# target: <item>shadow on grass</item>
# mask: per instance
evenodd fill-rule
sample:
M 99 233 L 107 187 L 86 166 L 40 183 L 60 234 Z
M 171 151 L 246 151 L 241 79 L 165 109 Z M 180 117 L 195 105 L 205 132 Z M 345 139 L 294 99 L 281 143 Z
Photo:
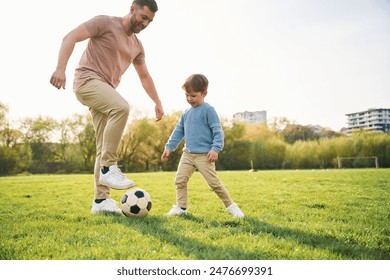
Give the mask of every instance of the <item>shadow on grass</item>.
M 250 231 L 253 234 L 259 235 L 264 234 L 270 234 L 276 238 L 282 238 L 288 242 L 291 241 L 295 243 L 307 246 L 310 248 L 319 248 L 331 252 L 340 256 L 344 259 L 357 260 L 357 259 L 368 260 L 390 259 L 390 250 L 379 248 L 372 248 L 359 244 L 358 241 L 351 239 L 343 240 L 331 235 L 318 233 L 310 233 L 306 231 L 298 229 L 294 229 L 272 225 L 255 218 L 247 217 L 245 220 L 246 224 L 249 225 Z M 243 232 L 249 228 L 247 227 L 243 227 Z
M 152 216 L 145 219 L 124 219 L 120 217 L 113 216 L 116 222 L 135 229 L 144 235 L 159 239 L 163 243 L 174 246 L 182 252 L 188 259 L 203 260 L 213 259 L 218 260 L 262 260 L 266 259 L 271 260 L 292 258 L 288 255 L 275 252 L 269 248 L 262 250 L 245 248 L 246 241 L 241 241 L 238 235 L 243 234 L 250 235 L 254 242 L 261 242 L 261 238 L 265 235 L 271 236 L 277 243 L 286 242 L 303 246 L 307 246 L 309 250 L 317 248 L 330 252 L 341 257 L 338 258 L 351 260 L 360 259 L 371 260 L 386 259 L 390 259 L 390 254 L 388 250 L 375 248 L 370 248 L 357 243 L 339 239 L 333 236 L 319 233 L 309 233 L 304 230 L 287 228 L 269 224 L 256 218 L 249 217 L 239 220 L 219 221 L 215 220 L 207 223 L 201 218 L 192 215 L 188 215 L 183 217 L 173 217 L 169 218 L 165 217 Z M 230 243 L 227 247 L 225 242 L 218 246 L 218 239 L 214 242 L 210 242 L 210 234 L 206 231 L 220 228 L 228 229 L 230 236 L 237 236 L 237 242 Z M 191 223 L 190 227 L 196 230 L 204 228 L 205 232 L 205 236 L 200 238 L 194 238 L 186 236 L 185 231 L 188 230 L 181 225 L 183 221 Z M 312 259 L 307 251 L 304 256 L 293 259 Z M 183 220 L 172 226 L 172 218 Z
M 177 248 L 185 255 L 187 259 L 200 260 L 214 259 L 215 260 L 221 260 L 254 259 L 258 259 L 259 255 L 258 252 L 247 251 L 233 244 L 229 247 L 225 246 L 210 245 L 210 241 L 202 241 L 202 236 L 198 239 L 185 236 L 184 232 L 187 230 L 180 226 L 180 222 L 178 222 L 176 228 L 172 221 L 175 220 L 183 220 L 187 222 L 193 223 L 194 229 L 199 230 L 199 227 L 204 227 L 206 232 L 211 225 L 207 225 L 202 219 L 192 215 L 188 215 L 181 217 L 160 217 L 152 216 L 145 219 L 129 219 L 123 220 L 123 218 L 115 217 L 116 222 L 117 222 L 135 229 L 144 235 L 159 239 L 163 243 L 171 245 Z M 164 254 L 162 251 L 162 257 L 164 260 Z

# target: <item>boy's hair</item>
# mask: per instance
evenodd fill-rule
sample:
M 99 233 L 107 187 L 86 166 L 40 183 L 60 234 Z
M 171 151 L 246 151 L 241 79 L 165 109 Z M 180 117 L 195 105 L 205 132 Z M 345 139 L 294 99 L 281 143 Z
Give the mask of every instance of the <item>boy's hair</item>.
M 196 92 L 203 92 L 207 90 L 208 86 L 208 79 L 202 74 L 194 74 L 189 77 L 186 80 L 182 87 L 187 93 Z
M 142 8 L 143 6 L 147 6 L 150 10 L 151 12 L 156 13 L 158 11 L 158 7 L 156 2 L 154 1 L 156 0 L 134 0 L 132 4 L 135 5 L 136 5 Z

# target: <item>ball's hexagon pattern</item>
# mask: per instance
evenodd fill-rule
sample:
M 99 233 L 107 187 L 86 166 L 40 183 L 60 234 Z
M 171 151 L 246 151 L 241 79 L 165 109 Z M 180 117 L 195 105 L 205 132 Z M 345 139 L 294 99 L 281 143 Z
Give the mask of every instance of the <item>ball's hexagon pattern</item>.
M 150 196 L 148 192 L 144 190 L 139 188 L 134 188 L 136 189 L 131 189 L 127 191 L 122 197 L 121 201 L 121 205 L 122 211 L 125 216 L 132 217 L 143 217 L 147 216 L 152 207 L 152 201 Z

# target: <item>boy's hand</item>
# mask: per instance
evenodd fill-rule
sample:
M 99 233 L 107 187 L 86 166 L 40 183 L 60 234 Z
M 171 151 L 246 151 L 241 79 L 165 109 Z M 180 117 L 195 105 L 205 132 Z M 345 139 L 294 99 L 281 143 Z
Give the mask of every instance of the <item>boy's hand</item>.
M 212 150 L 210 150 L 207 155 L 207 157 L 210 162 L 214 162 L 218 160 L 218 153 L 216 151 Z
M 164 161 L 168 160 L 168 159 L 170 152 L 170 151 L 166 149 L 166 151 L 165 149 L 161 157 L 161 160 Z

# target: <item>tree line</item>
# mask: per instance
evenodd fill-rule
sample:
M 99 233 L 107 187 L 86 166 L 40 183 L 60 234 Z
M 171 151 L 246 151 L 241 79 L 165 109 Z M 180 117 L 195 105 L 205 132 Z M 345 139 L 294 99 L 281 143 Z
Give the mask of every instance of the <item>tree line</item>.
M 225 137 L 225 145 L 220 154 L 217 166 L 218 170 L 281 169 L 317 169 L 338 168 L 338 157 L 378 157 L 379 167 L 390 167 L 390 134 L 358 132 L 351 136 L 346 136 L 328 129 L 322 129 L 318 131 L 313 127 L 301 125 L 289 122 L 285 117 L 271 121 L 270 125 L 241 123 L 222 120 Z M 95 138 L 94 129 L 89 114 L 76 114 L 66 119 L 58 120 L 48 117 L 37 116 L 22 119 L 18 125 L 12 124 L 8 117 L 8 108 L 0 102 L 0 175 L 8 175 L 24 173 L 92 173 L 95 159 Z M 166 116 L 159 123 L 148 117 L 134 118 L 129 122 L 121 141 L 118 153 L 121 169 L 125 172 L 168 171 L 176 170 L 181 155 L 182 143 L 176 152 L 172 154 L 167 162 L 161 162 L 160 157 L 166 143 L 180 116 L 181 112 L 176 112 Z M 364 167 L 369 164 L 356 162 L 349 165 L 357 167 Z

